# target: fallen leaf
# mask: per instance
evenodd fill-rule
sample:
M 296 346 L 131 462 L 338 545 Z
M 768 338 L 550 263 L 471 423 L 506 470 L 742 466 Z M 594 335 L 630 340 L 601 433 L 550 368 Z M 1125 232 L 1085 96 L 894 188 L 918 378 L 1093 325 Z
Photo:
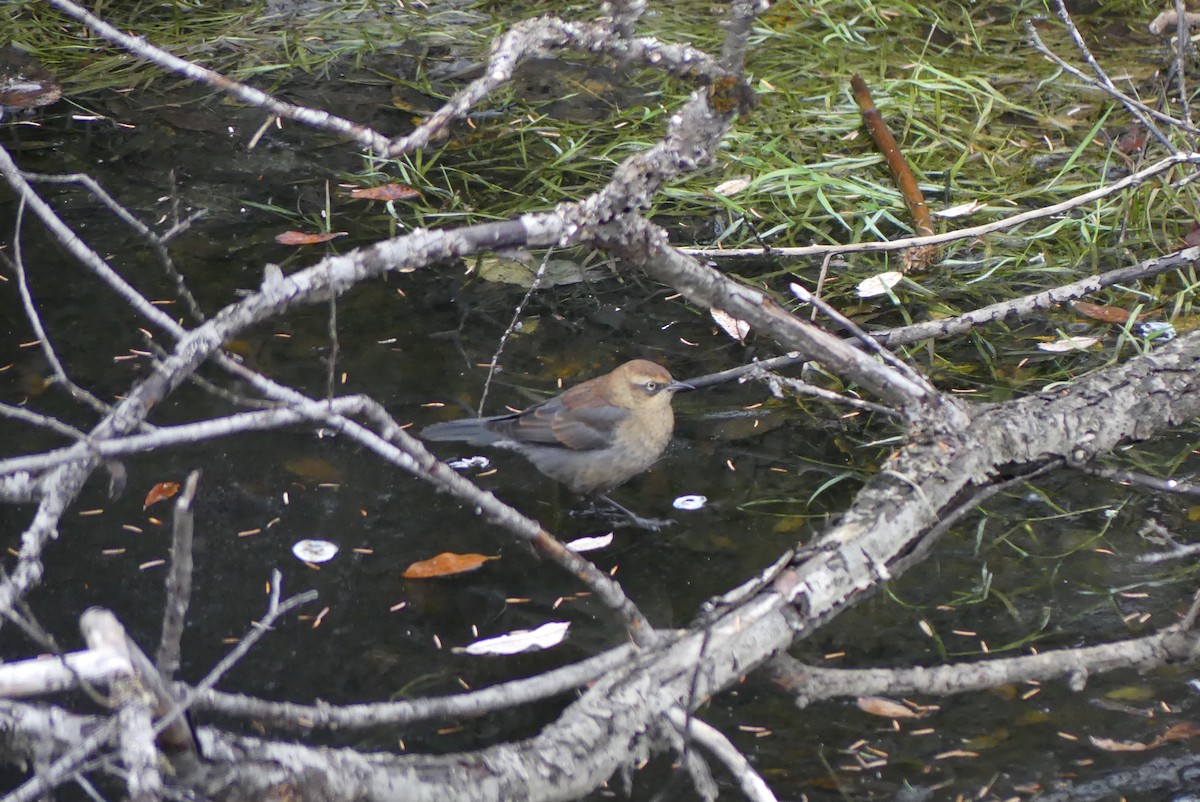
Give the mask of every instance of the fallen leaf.
M 712 189 L 713 194 L 729 197 L 746 189 L 751 183 L 751 176 L 739 176 L 721 183 Z
M 1074 336 L 1063 338 L 1057 341 L 1045 343 L 1039 343 L 1038 348 L 1044 351 L 1054 353 L 1060 353 L 1077 350 L 1084 350 L 1098 343 L 1099 339 L 1092 337 Z
M 1073 309 L 1081 314 L 1094 319 L 1117 324 L 1125 324 L 1129 319 L 1132 313 L 1118 307 L 1097 305 L 1082 301 L 1071 301 L 1070 305 Z
M 732 338 L 743 344 L 750 331 L 750 323 L 734 317 L 728 313 L 715 307 L 711 307 L 710 312 L 713 319 L 722 330 Z
M 506 257 L 490 256 L 480 260 L 477 273 L 480 278 L 487 281 L 511 284 L 528 289 L 532 287 L 539 271 L 538 264 L 526 264 Z M 609 274 L 605 271 L 593 267 L 585 270 L 579 262 L 563 259 L 551 259 L 546 264 L 538 283 L 539 287 L 545 288 L 557 286 L 564 286 L 603 279 Z
M 547 649 L 561 643 L 569 630 L 570 622 L 551 622 L 530 630 L 517 630 L 507 634 L 477 641 L 454 651 L 478 655 L 509 655 L 526 651 Z
M 145 509 L 160 501 L 174 497 L 177 494 L 181 487 L 180 483 L 174 482 L 162 482 L 153 486 L 145 498 L 143 509 Z
M 1147 744 L 1129 741 L 1117 741 L 1112 739 L 1089 736 L 1089 740 L 1093 746 L 1108 752 L 1138 752 L 1145 751 L 1155 748 L 1160 744 L 1154 742 Z
M 1130 124 L 1117 140 L 1116 145 L 1116 149 L 1122 153 L 1127 154 L 1131 154 L 1142 149 L 1148 140 L 1148 135 L 1146 129 L 1139 124 L 1135 122 Z
M 881 697 L 858 697 L 857 704 L 860 709 L 872 715 L 893 719 L 906 718 L 919 718 L 921 715 L 899 702 Z
M 859 283 L 857 290 L 858 296 L 862 298 L 873 297 L 885 294 L 902 280 L 903 274 L 897 271 L 887 271 L 868 278 Z
M 412 563 L 401 576 L 408 579 L 420 579 L 444 577 L 475 571 L 488 561 L 498 559 L 499 557 L 472 553 L 464 554 L 446 552 L 429 559 Z
M 972 214 L 984 206 L 983 202 L 978 200 L 974 200 L 969 202 L 946 208 L 940 211 L 934 212 L 934 216 L 941 218 L 954 218 L 968 216 Z
M 410 186 L 397 183 L 391 183 L 379 186 L 356 188 L 351 191 L 350 195 L 354 198 L 386 201 L 399 200 L 406 200 L 421 197 L 421 192 Z
M 610 532 L 604 535 L 589 537 L 581 537 L 564 544 L 566 549 L 576 553 L 580 553 L 602 549 L 611 544 L 614 538 L 614 534 Z
M 275 241 L 280 244 L 289 245 L 306 245 L 322 243 L 342 236 L 346 236 L 348 232 L 307 233 L 295 231 L 285 231 L 275 237 Z

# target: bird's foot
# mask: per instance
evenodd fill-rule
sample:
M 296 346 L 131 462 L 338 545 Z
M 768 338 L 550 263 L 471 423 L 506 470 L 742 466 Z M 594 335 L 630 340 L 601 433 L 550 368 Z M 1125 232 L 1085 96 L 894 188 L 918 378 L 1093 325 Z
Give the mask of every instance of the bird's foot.
M 607 496 L 599 497 L 613 508 L 610 512 L 616 512 L 624 518 L 626 523 L 638 528 L 653 531 L 657 531 L 676 522 L 673 518 L 649 518 L 641 516 Z

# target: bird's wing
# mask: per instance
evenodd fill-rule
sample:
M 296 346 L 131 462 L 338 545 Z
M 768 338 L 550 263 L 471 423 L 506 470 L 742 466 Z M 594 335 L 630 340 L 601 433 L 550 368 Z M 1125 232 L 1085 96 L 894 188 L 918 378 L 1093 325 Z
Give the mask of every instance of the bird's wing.
M 592 394 L 577 394 L 568 392 L 513 416 L 506 423 L 512 437 L 518 441 L 562 446 L 581 451 L 607 448 L 614 443 L 614 430 L 629 414 L 627 410 L 612 405 Z

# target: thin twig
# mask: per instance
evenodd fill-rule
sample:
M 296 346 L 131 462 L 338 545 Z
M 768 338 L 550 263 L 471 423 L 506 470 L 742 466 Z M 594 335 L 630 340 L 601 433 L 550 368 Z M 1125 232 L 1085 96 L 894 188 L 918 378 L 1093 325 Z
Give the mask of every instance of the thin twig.
M 88 436 L 85 432 L 49 416 L 34 412 L 23 407 L 0 403 L 0 417 L 5 417 L 35 426 L 42 427 L 74 440 L 80 441 L 87 440 Z
M 1085 60 L 1099 77 L 1092 78 L 1064 60 L 1043 43 L 1032 21 L 1026 20 L 1024 24 L 1031 41 L 1035 48 L 1062 69 L 1068 72 L 1089 86 L 1096 87 L 1116 98 L 1164 147 L 1170 154 L 1179 154 L 1179 150 L 1151 118 L 1162 119 L 1177 127 L 1186 128 L 1186 124 L 1149 107 L 1119 90 L 1096 61 L 1073 22 L 1069 13 L 1060 1 L 1056 0 L 1059 11 L 1059 16 Z
M 201 692 L 195 700 L 194 708 L 297 729 L 328 728 L 340 730 L 403 725 L 429 720 L 470 718 L 554 697 L 583 686 L 628 663 L 636 653 L 632 644 L 625 644 L 581 661 L 544 672 L 535 676 L 510 681 L 473 691 L 438 697 L 396 701 L 342 705 L 325 704 L 311 705 L 272 701 L 212 690 Z
M 1190 28 L 1184 0 L 1174 0 L 1175 12 L 1177 16 L 1176 23 L 1176 36 L 1175 59 L 1176 83 L 1181 113 L 1184 120 L 1191 123 L 1189 95 L 1186 79 L 1186 58 L 1188 51 L 1192 49 L 1192 45 L 1190 37 Z
M 767 371 L 761 367 L 761 363 L 753 363 L 746 375 L 751 379 L 764 382 L 777 398 L 783 398 L 782 389 L 786 387 L 788 391 L 798 395 L 816 397 L 831 403 L 843 405 L 892 417 L 902 417 L 900 412 L 880 404 L 838 393 L 801 380 L 781 376 L 775 373 Z
M 1070 466 L 1074 469 L 1087 474 L 1100 477 L 1116 483 L 1138 486 L 1159 492 L 1175 493 L 1183 495 L 1200 496 L 1200 484 L 1189 482 L 1183 482 L 1170 478 L 1164 479 L 1137 472 L 1126 471 L 1088 463 Z
M 203 679 L 182 698 L 176 706 L 156 723 L 155 732 L 160 733 L 186 713 L 191 707 L 199 693 L 209 690 L 267 633 L 278 619 L 294 608 L 310 602 L 319 596 L 316 590 L 307 591 L 280 602 L 282 576 L 277 568 L 272 573 L 268 608 L 261 621 L 253 623 L 251 628 L 231 651 L 214 666 Z
M 868 351 L 878 356 L 910 380 L 931 393 L 935 392 L 931 383 L 921 374 L 886 348 L 876 339 L 836 309 L 798 283 L 793 282 L 788 286 L 792 293 L 802 301 L 811 304 L 862 343 Z
M 513 315 L 507 328 L 501 336 L 496 349 L 488 365 L 488 370 L 476 414 L 482 417 L 484 407 L 492 380 L 495 373 L 498 369 L 500 357 L 510 336 L 518 328 L 525 308 L 534 293 L 538 289 L 546 271 L 553 249 L 548 249 L 545 254 L 534 275 L 531 283 L 526 293 L 514 310 Z
M 105 22 L 70 0 L 47 0 L 51 5 L 71 18 L 83 23 L 96 33 L 139 57 L 193 81 L 225 92 L 248 104 L 265 109 L 276 115 L 339 134 L 377 152 L 386 151 L 388 138 L 368 127 L 325 112 L 282 102 L 259 90 L 234 81 L 216 72 L 180 58 L 137 37 L 130 36 Z
M 34 802 L 58 786 L 72 778 L 81 766 L 112 739 L 118 728 L 118 720 L 111 716 L 104 724 L 98 727 L 67 752 L 57 759 L 48 767 L 37 772 L 28 780 L 12 792 L 0 798 L 0 802 Z
M 100 415 L 107 415 L 110 411 L 110 407 L 91 393 L 78 385 L 70 379 L 53 346 L 43 326 L 27 282 L 21 242 L 21 234 L 27 197 L 22 195 L 19 200 L 13 234 L 13 253 L 10 263 L 16 273 L 18 289 L 27 319 L 33 329 L 38 341 L 39 346 L 55 374 L 57 381 L 64 386 L 75 399 L 85 403 Z
M 206 318 L 175 264 L 166 245 L 170 239 L 187 230 L 193 222 L 205 216 L 206 210 L 196 211 L 161 235 L 143 223 L 118 202 L 91 176 L 80 173 L 64 175 L 23 172 L 23 176 L 28 180 L 44 183 L 66 183 L 82 185 L 119 219 L 132 229 L 155 251 L 164 270 L 175 285 L 177 294 L 182 300 L 196 323 L 202 323 Z

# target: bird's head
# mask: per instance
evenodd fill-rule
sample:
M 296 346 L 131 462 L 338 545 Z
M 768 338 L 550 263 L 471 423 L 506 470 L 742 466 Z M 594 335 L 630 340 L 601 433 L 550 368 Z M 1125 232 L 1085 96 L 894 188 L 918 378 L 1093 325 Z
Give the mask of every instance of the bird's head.
M 674 393 L 683 390 L 695 389 L 692 385 L 674 379 L 666 368 L 650 360 L 639 359 L 627 362 L 619 366 L 609 374 L 609 393 L 619 404 L 632 409 L 644 409 L 669 408 Z

